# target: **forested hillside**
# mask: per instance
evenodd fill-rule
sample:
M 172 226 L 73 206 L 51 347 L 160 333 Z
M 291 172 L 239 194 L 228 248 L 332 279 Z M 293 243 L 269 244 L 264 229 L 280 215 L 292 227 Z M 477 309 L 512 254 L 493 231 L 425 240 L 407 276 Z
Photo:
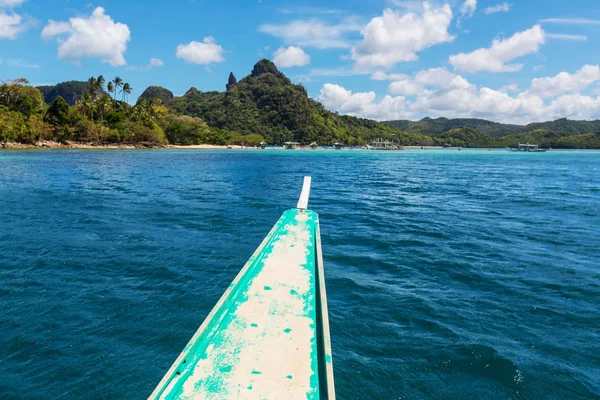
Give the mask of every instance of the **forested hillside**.
M 271 61 L 264 59 L 256 64 L 249 75 L 238 81 L 232 73 L 224 83 L 224 92 L 203 92 L 193 87 L 180 97 L 174 97 L 172 92 L 162 87 L 150 86 L 140 95 L 134 107 L 126 101 L 134 89 L 118 76 L 108 81 L 101 75 L 84 81 L 69 81 L 54 86 L 32 87 L 25 78 L 3 82 L 0 86 L 0 142 L 36 143 L 42 140 L 69 141 L 95 143 L 218 144 L 257 144 L 264 141 L 270 144 L 281 144 L 286 141 L 327 145 L 339 142 L 345 145 L 365 145 L 376 139 L 390 140 L 403 145 L 448 145 L 464 147 L 503 147 L 528 142 L 554 148 L 600 148 L 600 121 L 573 121 L 565 119 L 523 126 L 509 125 L 478 119 L 466 119 L 426 118 L 419 121 L 391 121 L 384 123 L 348 116 L 343 116 L 325 109 L 320 103 L 309 97 L 302 84 L 293 84 Z

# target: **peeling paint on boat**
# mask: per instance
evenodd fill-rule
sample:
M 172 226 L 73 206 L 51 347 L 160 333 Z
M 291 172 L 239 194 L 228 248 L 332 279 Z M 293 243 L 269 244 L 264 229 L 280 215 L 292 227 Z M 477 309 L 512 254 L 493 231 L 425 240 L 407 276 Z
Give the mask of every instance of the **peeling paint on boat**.
M 331 383 L 326 381 L 323 364 L 330 359 L 329 335 L 318 331 L 322 328 L 319 282 L 324 282 L 319 276 L 318 259 L 322 263 L 317 213 L 293 209 L 285 212 L 220 300 L 150 397 L 152 399 L 324 399 Z M 324 355 L 322 343 L 324 336 L 326 340 Z

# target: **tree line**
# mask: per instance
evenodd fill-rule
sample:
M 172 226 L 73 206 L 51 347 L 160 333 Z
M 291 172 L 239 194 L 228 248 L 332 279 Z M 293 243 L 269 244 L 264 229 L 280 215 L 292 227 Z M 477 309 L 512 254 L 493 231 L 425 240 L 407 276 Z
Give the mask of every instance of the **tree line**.
M 43 94 L 39 89 L 32 87 L 25 78 L 4 81 L 0 86 L 0 141 L 33 144 L 45 140 L 51 140 L 64 143 L 75 142 L 106 144 L 118 143 L 131 144 L 139 143 L 192 145 L 205 143 L 216 144 L 258 144 L 265 139 L 259 135 L 242 135 L 222 129 L 209 127 L 202 119 L 191 116 L 179 115 L 169 108 L 159 99 L 141 99 L 133 106 L 127 103 L 128 96 L 132 93 L 133 89 L 130 84 L 117 77 L 107 82 L 103 75 L 87 79 L 87 89 L 72 106 L 63 97 L 58 96 L 49 104 L 45 104 Z

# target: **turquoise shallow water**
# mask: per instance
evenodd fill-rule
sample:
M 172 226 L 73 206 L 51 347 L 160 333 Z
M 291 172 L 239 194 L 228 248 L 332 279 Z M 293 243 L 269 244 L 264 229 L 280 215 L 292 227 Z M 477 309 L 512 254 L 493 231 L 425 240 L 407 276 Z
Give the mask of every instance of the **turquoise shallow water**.
M 600 399 L 600 152 L 551 152 L 543 154 L 518 154 L 501 151 L 410 151 L 387 153 L 355 151 L 165 151 L 5 151 L 0 153 L 0 399 L 146 399 L 228 285 L 285 209 L 295 205 L 303 175 L 313 175 L 311 208 L 320 214 L 329 303 L 337 394 L 339 399 Z

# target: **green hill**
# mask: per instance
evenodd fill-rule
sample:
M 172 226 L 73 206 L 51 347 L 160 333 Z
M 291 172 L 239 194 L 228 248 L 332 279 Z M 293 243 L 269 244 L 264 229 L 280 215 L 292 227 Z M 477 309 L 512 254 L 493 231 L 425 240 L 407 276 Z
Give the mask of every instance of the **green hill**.
M 62 97 L 70 105 L 74 105 L 81 97 L 85 92 L 89 91 L 89 83 L 81 81 L 69 81 L 60 83 L 54 86 L 40 86 L 36 88 L 41 91 L 44 96 L 44 101 L 48 104 L 52 103 L 58 96 Z
M 169 90 L 165 88 L 158 86 L 151 86 L 146 88 L 142 94 L 138 97 L 138 103 L 142 99 L 152 100 L 153 99 L 158 99 L 165 103 L 173 99 L 174 97 L 173 93 Z
M 321 144 L 331 144 L 337 142 L 352 145 L 365 144 L 379 137 L 390 140 L 395 139 L 406 145 L 419 144 L 422 139 L 430 139 L 418 134 L 410 134 L 396 129 L 391 126 L 370 120 L 338 115 L 325 109 L 321 104 L 310 98 L 302 85 L 293 84 L 271 61 L 263 59 L 255 65 L 250 75 L 235 83 L 233 79 L 227 84 L 228 90 L 221 92 L 202 92 L 192 87 L 184 96 L 175 98 L 166 104 L 169 108 L 180 114 L 202 118 L 210 127 L 241 133 L 242 135 L 255 134 L 263 135 L 268 143 L 280 144 L 286 141 L 296 141 L 304 143 L 317 142 Z

